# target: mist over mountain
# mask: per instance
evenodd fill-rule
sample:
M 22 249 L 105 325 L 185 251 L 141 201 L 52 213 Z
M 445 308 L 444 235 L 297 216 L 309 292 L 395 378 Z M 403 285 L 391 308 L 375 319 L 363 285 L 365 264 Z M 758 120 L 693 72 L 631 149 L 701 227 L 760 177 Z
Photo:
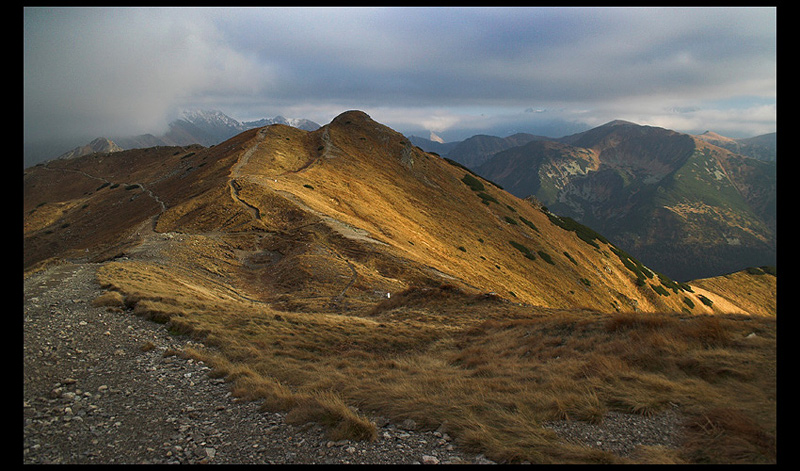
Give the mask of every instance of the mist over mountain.
M 150 147 L 157 145 L 169 145 L 167 146 L 198 144 L 205 146 L 213 146 L 249 129 L 275 124 L 282 124 L 296 127 L 306 130 L 315 130 L 321 126 L 309 120 L 300 118 L 288 119 L 282 116 L 247 122 L 240 122 L 217 110 L 192 110 L 184 112 L 181 118 L 170 123 L 168 132 L 161 136 L 155 136 L 148 134 L 129 137 L 118 137 L 113 139 L 121 148 L 128 149 Z
M 287 118 L 280 116 L 252 121 L 240 122 L 218 110 L 185 110 L 181 117 L 169 123 L 169 129 L 164 135 L 143 134 L 130 136 L 98 137 L 88 144 L 78 144 L 73 140 L 65 141 L 59 140 L 37 143 L 26 143 L 24 164 L 26 167 L 44 161 L 65 156 L 73 157 L 94 152 L 111 152 L 122 150 L 160 146 L 180 146 L 199 144 L 207 147 L 215 145 L 249 129 L 276 124 L 282 124 L 309 131 L 318 129 L 321 125 L 303 118 Z M 98 146 L 99 141 L 109 142 L 105 150 Z

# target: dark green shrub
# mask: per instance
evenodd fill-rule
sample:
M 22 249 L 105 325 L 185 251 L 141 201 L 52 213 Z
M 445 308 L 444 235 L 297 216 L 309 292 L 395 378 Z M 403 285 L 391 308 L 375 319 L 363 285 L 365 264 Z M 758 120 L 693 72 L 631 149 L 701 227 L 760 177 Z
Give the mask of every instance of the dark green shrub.
M 606 238 L 587 226 L 581 224 L 569 217 L 556 215 L 548 212 L 547 215 L 551 222 L 565 230 L 575 232 L 578 237 L 585 242 L 599 249 L 599 246 L 595 241 L 596 240 L 608 244 L 610 243 Z
M 485 190 L 484 185 L 480 181 L 470 174 L 468 173 L 462 178 L 462 182 L 469 186 L 473 191 L 477 192 L 481 192 Z
M 657 292 L 660 295 L 665 296 L 669 296 L 669 292 L 661 285 L 655 285 L 651 287 L 653 288 L 653 290 Z
M 498 203 L 499 204 L 498 200 L 493 197 L 490 195 L 484 192 L 479 192 L 478 195 L 483 201 L 484 204 L 488 204 L 490 202 Z
M 769 274 L 773 276 L 777 276 L 777 268 L 774 266 L 761 266 L 760 268 L 767 274 Z
M 520 215 L 520 220 L 526 225 L 537 232 L 541 232 L 538 229 L 532 222 L 521 216 Z
M 525 257 L 531 259 L 531 260 L 535 260 L 535 255 L 525 246 L 514 241 L 509 241 L 511 245 L 524 254 Z
M 540 250 L 536 252 L 538 253 L 538 255 L 546 262 L 552 265 L 555 265 L 554 261 L 553 261 L 551 256 L 547 253 L 541 250 Z
M 772 266 L 764 266 L 760 267 L 750 267 L 746 268 L 746 273 L 753 275 L 759 275 L 770 274 L 776 277 L 776 267 Z
M 625 267 L 629 269 L 637 278 L 642 280 L 653 277 L 653 273 L 637 260 L 633 258 L 621 249 L 611 245 L 611 251 L 616 254 Z M 638 281 L 637 280 L 637 285 L 642 286 Z
M 512 218 L 508 216 L 505 216 L 504 219 L 505 219 L 507 223 L 514 225 L 515 225 L 519 224 Z

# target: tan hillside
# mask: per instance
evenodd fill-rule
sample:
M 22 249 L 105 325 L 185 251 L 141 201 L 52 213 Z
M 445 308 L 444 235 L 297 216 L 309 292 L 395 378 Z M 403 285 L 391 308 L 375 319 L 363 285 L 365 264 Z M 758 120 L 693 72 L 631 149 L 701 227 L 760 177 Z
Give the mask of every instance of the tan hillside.
M 376 414 L 434 429 L 445 423 L 462 444 L 499 462 L 708 462 L 705 454 L 728 438 L 700 437 L 680 452 L 642 451 L 643 455 L 625 458 L 565 442 L 541 425 L 548 421 L 577 419 L 598 423 L 609 410 L 652 416 L 676 406 L 699 424 L 707 411 L 734 409 L 768 437 L 774 436 L 774 315 L 764 317 L 756 292 L 774 292 L 774 285 L 751 284 L 748 297 L 729 295 L 738 287 L 735 279 L 718 284 L 708 281 L 678 285 L 642 266 L 594 232 L 511 195 L 457 165 L 412 146 L 406 138 L 355 110 L 312 132 L 281 125 L 252 129 L 214 147 L 161 147 L 79 157 L 24 170 L 24 266 L 26 273 L 55 262 L 98 263 L 98 282 L 109 291 L 108 305 L 168 324 L 172 333 L 193 335 L 206 347 L 185 353 L 210 364 L 240 398 L 263 400 L 265 409 L 289 409 L 295 422 L 316 421 L 331 427 L 331 438 L 375 439 L 375 428 L 364 415 Z M 746 450 L 744 462 L 771 462 L 775 450 L 768 444 L 754 451 Z M 744 323 L 724 312 L 752 313 Z M 722 457 L 742 455 L 739 447 Z M 742 395 L 742 382 L 753 386 Z
M 777 277 L 766 272 L 759 268 L 750 268 L 750 269 L 730 274 L 706 279 L 694 280 L 690 284 L 694 290 L 712 300 L 719 309 L 734 313 L 745 313 L 750 315 L 767 316 L 777 316 Z
M 117 250 L 154 217 L 156 233 L 186 233 L 209 244 L 227 244 L 225 257 L 238 277 L 227 281 L 254 299 L 267 300 L 286 293 L 304 299 L 339 296 L 366 304 L 414 285 L 451 284 L 477 293 L 492 293 L 511 301 L 553 308 L 589 308 L 604 311 L 680 311 L 693 304 L 692 313 L 708 311 L 692 292 L 680 290 L 653 291 L 663 283 L 648 271 L 645 283 L 638 287 L 635 273 L 603 241 L 595 248 L 574 233 L 554 225 L 546 213 L 482 180 L 474 180 L 481 188 L 471 189 L 466 182 L 476 178 L 466 170 L 410 145 L 405 137 L 371 120 L 365 113 L 347 112 L 314 133 L 279 125 L 249 131 L 209 149 L 157 148 L 110 156 L 85 158 L 31 169 L 26 177 L 33 184 L 38 179 L 68 179 L 70 187 L 49 190 L 63 195 L 26 196 L 27 223 L 33 231 L 26 233 L 26 263 L 58 253 L 41 253 L 54 247 L 109 251 Z M 115 189 L 99 188 L 106 181 L 122 184 Z M 91 230 L 90 237 L 78 237 L 83 228 Z M 89 223 L 92 215 L 103 220 Z

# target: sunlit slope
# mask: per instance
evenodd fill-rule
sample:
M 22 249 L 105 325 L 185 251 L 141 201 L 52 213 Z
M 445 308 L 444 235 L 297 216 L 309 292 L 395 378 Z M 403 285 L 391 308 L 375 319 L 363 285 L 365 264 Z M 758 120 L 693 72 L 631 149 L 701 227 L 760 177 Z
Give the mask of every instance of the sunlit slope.
M 588 228 L 518 198 L 453 163 L 411 145 L 406 138 L 359 111 L 349 111 L 312 133 L 281 125 L 250 130 L 214 147 L 158 148 L 89 156 L 25 170 L 25 267 L 45 259 L 82 256 L 97 261 L 129 254 L 151 259 L 192 284 L 231 293 L 232 298 L 268 303 L 294 309 L 364 308 L 409 287 L 452 285 L 469 292 L 491 294 L 509 301 L 556 308 L 588 308 L 604 311 L 666 311 L 711 312 L 719 307 L 705 303 L 686 285 L 679 285 L 647 269 Z
M 412 146 L 405 137 L 374 121 L 360 111 L 342 114 L 325 127 L 310 133 L 283 126 L 266 128 L 264 137 L 240 161 L 231 172 L 239 187 L 238 196 L 267 220 L 290 213 L 296 214 L 293 227 L 304 225 L 311 228 L 315 220 L 331 229 L 345 249 L 337 251 L 345 262 L 368 265 L 364 252 L 384 254 L 374 276 L 397 281 L 396 287 L 408 286 L 411 280 L 403 278 L 404 266 L 413 261 L 423 272 L 446 283 L 483 292 L 494 292 L 506 299 L 550 307 L 590 307 L 603 310 L 680 310 L 687 307 L 682 298 L 694 296 L 684 290 L 665 297 L 648 286 L 637 286 L 635 274 L 623 265 L 621 258 L 604 243 L 596 240 L 597 248 L 579 238 L 576 233 L 554 225 L 549 215 L 457 166 Z M 278 197 L 286 198 L 278 204 L 293 206 L 274 211 Z M 658 277 L 652 277 L 645 282 L 660 285 Z M 341 262 L 340 277 L 348 274 Z
M 705 296 L 714 303 L 717 310 L 725 312 L 740 313 L 762 316 L 775 316 L 777 312 L 777 277 L 773 267 L 752 267 L 745 270 L 717 277 L 695 280 L 690 283 L 694 291 Z

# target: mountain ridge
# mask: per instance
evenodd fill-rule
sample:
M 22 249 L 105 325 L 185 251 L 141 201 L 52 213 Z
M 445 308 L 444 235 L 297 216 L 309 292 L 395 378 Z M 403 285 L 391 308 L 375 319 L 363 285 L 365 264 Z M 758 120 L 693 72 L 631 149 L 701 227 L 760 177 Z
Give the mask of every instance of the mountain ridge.
M 208 377 L 192 377 L 185 387 L 212 378 L 225 383 L 235 401 L 260 401 L 259 412 L 286 412 L 286 423 L 323 428 L 330 442 L 388 439 L 380 425 L 388 422 L 452 437 L 466 448 L 500 463 L 530 463 L 775 462 L 775 363 L 777 271 L 770 267 L 754 268 L 726 276 L 680 283 L 650 269 L 595 230 L 542 206 L 535 198 L 521 200 L 455 161 L 419 149 L 405 136 L 353 109 L 313 132 L 278 124 L 248 130 L 214 146 L 161 146 L 51 161 L 24 170 L 24 278 L 43 291 L 56 278 L 72 283 L 73 266 L 91 276 L 92 300 L 72 292 L 65 305 L 26 297 L 26 319 L 51 319 L 64 326 L 56 311 L 85 312 L 89 303 L 114 318 L 139 317 L 165 325 L 163 332 L 187 340 L 183 349 L 167 348 L 158 357 L 178 355 L 206 368 Z M 551 426 L 609 425 L 607 417 L 636 418 L 636 414 L 656 418 L 668 413 L 692 433 L 676 449 L 638 450 L 625 457 L 574 443 Z M 75 327 L 57 332 L 69 355 L 85 330 Z M 706 425 L 725 428 L 725 442 L 709 441 Z M 719 411 L 736 411 L 731 425 L 713 413 Z M 705 447 L 733 450 L 709 457 Z M 126 359 L 155 348 L 147 342 Z M 31 362 L 43 360 L 34 347 Z M 102 346 L 123 351 L 98 337 Z
M 102 259 L 134 248 L 142 227 L 152 224 L 155 234 L 184 233 L 209 242 L 219 237 L 236 239 L 242 248 L 227 255 L 242 259 L 230 268 L 248 280 L 243 288 L 254 300 L 289 289 L 298 299 L 313 299 L 312 293 L 354 293 L 351 303 L 370 303 L 376 292 L 397 292 L 412 286 L 450 283 L 468 291 L 496 293 L 501 298 L 537 305 L 564 308 L 583 306 L 606 310 L 681 310 L 691 294 L 643 267 L 613 246 L 600 250 L 606 240 L 589 229 L 516 198 L 463 168 L 416 148 L 406 137 L 370 119 L 366 113 L 350 110 L 314 132 L 281 125 L 250 129 L 210 149 L 199 146 L 142 149 L 55 162 L 26 174 L 26 266 L 69 253 L 80 254 L 87 250 Z M 83 175 L 81 185 L 65 188 L 42 183 L 59 175 Z M 102 223 L 94 219 L 121 203 L 126 207 Z M 336 279 L 352 280 L 348 288 L 332 288 Z M 69 200 L 48 192 L 78 191 Z M 239 234 L 253 234 L 259 242 L 242 242 Z M 676 288 L 672 296 L 660 293 L 662 284 Z M 276 254 L 274 262 L 257 262 L 267 253 Z M 263 270 L 251 273 L 245 266 L 260 266 Z M 702 311 L 703 305 L 696 297 L 692 304 Z
M 775 223 L 776 176 L 774 163 L 735 154 L 697 137 L 661 128 L 614 121 L 588 131 L 558 139 L 563 145 L 555 152 L 547 152 L 540 146 L 522 146 L 496 153 L 477 172 L 502 185 L 517 196 L 534 195 L 545 205 L 579 220 L 603 233 L 645 262 L 677 279 L 695 279 L 735 271 L 754 264 L 772 265 L 776 262 L 774 245 Z
M 55 158 L 72 158 L 97 152 L 113 152 L 138 148 L 145 148 L 159 146 L 184 146 L 194 144 L 199 144 L 207 147 L 215 145 L 228 139 L 246 130 L 276 124 L 283 124 L 306 130 L 316 130 L 320 125 L 304 118 L 286 118 L 279 115 L 273 118 L 262 118 L 258 120 L 240 122 L 218 110 L 184 110 L 180 118 L 170 122 L 168 131 L 162 135 L 144 134 L 133 136 L 121 136 L 111 139 L 104 137 L 98 137 L 88 144 L 74 148 Z

